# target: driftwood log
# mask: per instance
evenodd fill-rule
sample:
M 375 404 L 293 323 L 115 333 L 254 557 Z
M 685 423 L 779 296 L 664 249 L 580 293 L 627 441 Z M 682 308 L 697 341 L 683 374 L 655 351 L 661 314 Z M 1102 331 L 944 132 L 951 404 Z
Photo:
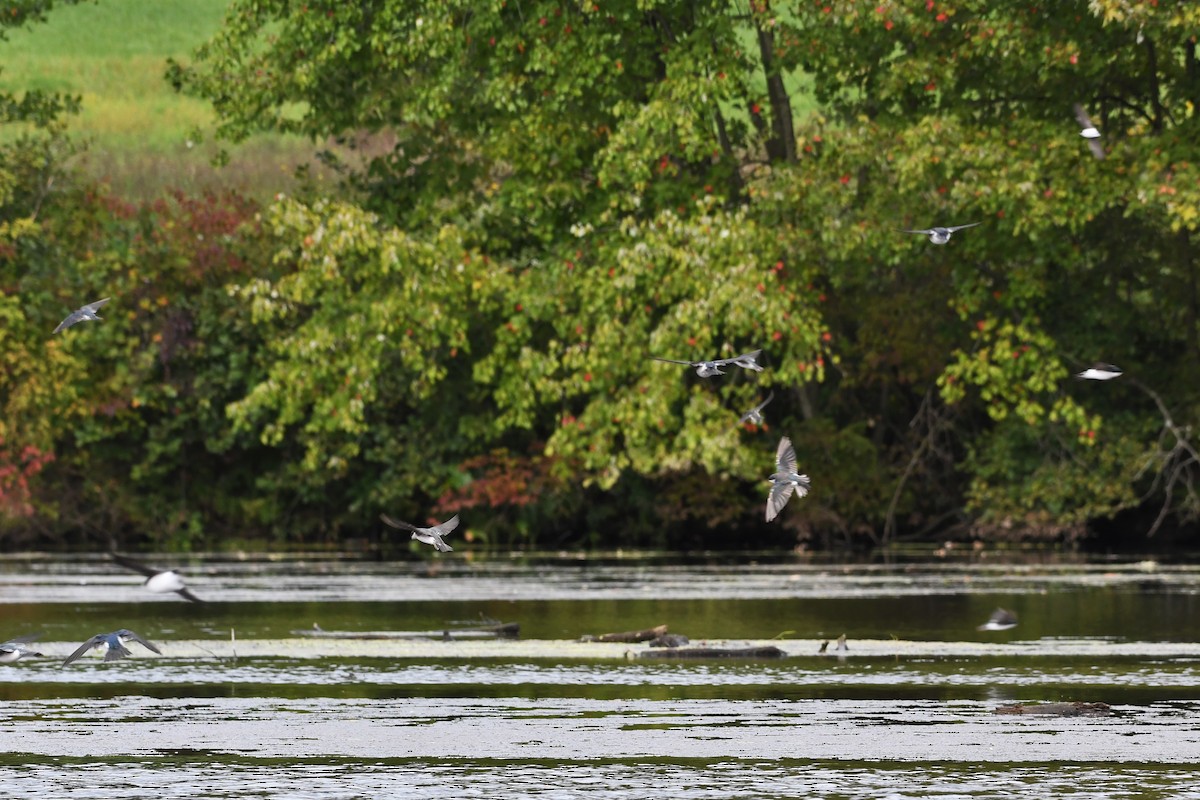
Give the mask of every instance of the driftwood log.
M 1056 702 L 1031 704 L 1027 705 L 1019 703 L 997 707 L 993 713 L 1011 715 L 1043 715 L 1069 717 L 1084 716 L 1110 716 L 1114 713 L 1108 704 L 1101 702 Z
M 609 633 L 598 636 L 582 636 L 582 641 L 634 643 L 657 639 L 666 635 L 669 629 L 666 624 L 647 629 L 616 633 Z
M 474 627 L 446 629 L 430 631 L 327 631 L 317 628 L 290 631 L 293 635 L 313 638 L 332 639 L 375 640 L 408 639 L 439 639 L 448 640 L 471 639 L 519 638 L 520 624 L 516 622 Z
M 783 650 L 773 646 L 759 647 L 733 648 L 698 647 L 686 648 L 680 647 L 641 651 L 638 658 L 693 659 L 730 658 L 755 659 L 781 658 L 787 655 Z

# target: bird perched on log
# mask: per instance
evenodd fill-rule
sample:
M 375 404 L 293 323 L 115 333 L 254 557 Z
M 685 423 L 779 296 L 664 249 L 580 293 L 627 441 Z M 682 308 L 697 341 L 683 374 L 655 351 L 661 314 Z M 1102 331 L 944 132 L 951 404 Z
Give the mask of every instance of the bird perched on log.
M 459 526 L 459 516 L 455 515 L 448 520 L 438 525 L 424 528 L 413 525 L 409 523 L 394 519 L 385 514 L 380 514 L 381 520 L 388 525 L 395 528 L 412 532 L 411 539 L 431 545 L 440 552 L 450 552 L 454 549 L 443 541 L 443 538 Z

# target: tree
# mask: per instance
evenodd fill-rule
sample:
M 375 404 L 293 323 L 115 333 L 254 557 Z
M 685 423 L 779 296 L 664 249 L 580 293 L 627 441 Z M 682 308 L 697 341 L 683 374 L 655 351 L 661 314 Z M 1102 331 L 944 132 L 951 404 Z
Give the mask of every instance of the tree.
M 255 302 L 280 287 L 302 293 L 291 317 L 273 311 L 280 343 L 263 369 L 295 380 L 295 386 L 261 384 L 235 410 L 269 444 L 296 430 L 351 462 L 305 459 L 317 487 L 353 474 L 373 436 L 451 485 L 456 459 L 503 444 L 520 451 L 542 441 L 561 479 L 609 487 L 630 474 L 667 482 L 696 472 L 744 482 L 744 523 L 762 510 L 749 480 L 767 474 L 771 442 L 737 432 L 729 421 L 771 385 L 782 394 L 774 413 L 814 472 L 814 494 L 784 520 L 796 530 L 865 538 L 938 532 L 956 524 L 981 535 L 1080 536 L 1087 521 L 1139 506 L 1169 472 L 1190 488 L 1193 468 L 1153 437 L 1158 406 L 1191 418 L 1196 343 L 1196 31 L 1200 12 L 1187 3 L 1066 2 L 1047 7 L 976 0 L 725 4 L 669 2 L 308 3 L 234 2 L 224 31 L 171 79 L 212 101 L 229 137 L 265 127 L 322 137 L 387 132 L 397 145 L 354 181 L 367 217 L 336 203 L 285 204 L 277 227 L 280 260 L 297 273 L 259 287 Z M 428 307 L 471 318 L 430 332 L 434 345 L 469 355 L 469 367 L 443 365 L 394 407 L 371 385 L 374 417 L 455 413 L 456 443 L 428 450 L 417 430 L 366 423 L 367 411 L 333 422 L 321 396 L 353 408 L 346 386 L 412 362 L 404 348 L 370 344 L 371 333 L 390 335 L 386 315 L 366 312 L 375 300 L 392 313 Z M 763 346 L 770 369 L 757 385 L 740 373 L 717 382 L 680 376 L 648 355 L 689 359 L 741 353 Z M 1068 374 L 1093 358 L 1136 365 L 1151 393 L 1068 384 Z M 354 264 L 354 277 L 318 293 L 303 286 L 321 273 L 300 244 L 351 219 L 364 226 L 317 248 L 332 279 Z M 1076 102 L 1088 109 L 1102 131 L 1108 158 L 1094 160 L 1072 118 Z M 980 221 L 943 248 L 895 230 Z M 329 350 L 357 341 L 358 349 L 317 367 L 304 342 Z M 1189 492 L 1157 495 L 1185 519 L 1198 510 Z M 475 278 L 432 286 L 425 278 L 456 264 Z M 399 264 L 402 282 L 361 278 L 358 268 L 380 277 Z M 820 104 L 814 113 L 798 112 L 806 91 Z

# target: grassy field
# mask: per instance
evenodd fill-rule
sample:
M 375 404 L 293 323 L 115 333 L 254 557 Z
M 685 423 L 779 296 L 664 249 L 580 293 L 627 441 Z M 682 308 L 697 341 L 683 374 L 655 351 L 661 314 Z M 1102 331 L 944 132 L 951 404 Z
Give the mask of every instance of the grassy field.
M 163 80 L 168 56 L 187 61 L 193 49 L 219 29 L 228 0 L 103 0 L 53 9 L 46 24 L 10 32 L 8 42 L 0 42 L 0 88 L 11 91 L 42 89 L 80 95 L 83 107 L 80 115 L 69 123 L 70 134 L 87 148 L 77 157 L 84 170 L 110 184 L 114 191 L 130 197 L 148 197 L 175 188 L 191 191 L 222 187 L 236 188 L 258 198 L 291 188 L 295 166 L 311 163 L 315 146 L 303 138 L 263 134 L 230 148 L 231 164 L 219 169 L 210 164 L 217 145 L 210 140 L 214 116 L 205 102 L 178 94 Z M 207 132 L 198 145 L 193 142 L 195 131 Z
M 231 158 L 227 166 L 215 168 L 211 161 L 219 146 L 212 138 L 214 115 L 205 102 L 176 93 L 163 78 L 169 56 L 186 62 L 195 48 L 218 31 L 230 0 L 102 0 L 98 2 L 54 8 L 47 23 L 10 32 L 8 41 L 0 43 L 0 89 L 19 92 L 36 88 L 81 96 L 82 112 L 68 124 L 71 136 L 86 147 L 77 158 L 79 166 L 128 198 L 149 198 L 174 188 L 192 192 L 213 188 L 234 188 L 260 200 L 294 187 L 296 166 L 307 165 L 314 181 L 333 180 L 312 155 L 318 146 L 300 137 L 263 133 L 237 145 L 224 144 Z M 787 75 L 798 121 L 815 111 L 809 83 L 803 75 Z M 756 35 L 749 28 L 741 33 L 749 52 L 757 52 Z M 759 79 L 758 96 L 766 97 L 765 80 Z M 744 113 L 744 109 L 730 109 L 730 114 Z M 16 135 L 8 129 L 0 137 Z

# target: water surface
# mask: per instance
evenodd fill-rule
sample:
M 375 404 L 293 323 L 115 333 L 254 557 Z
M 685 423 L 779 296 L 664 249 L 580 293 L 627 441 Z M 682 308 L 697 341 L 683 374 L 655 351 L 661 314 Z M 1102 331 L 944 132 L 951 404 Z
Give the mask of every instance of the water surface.
M 872 564 L 845 567 L 798 562 L 610 563 L 444 562 L 399 564 L 220 562 L 195 564 L 187 572 L 203 606 L 144 594 L 137 579 L 100 560 L 14 559 L 0 565 L 0 617 L 7 635 L 43 630 L 48 657 L 1 667 L 0 775 L 25 793 L 56 797 L 651 797 L 1200 797 L 1200 658 L 1188 654 L 1200 627 L 1200 570 L 1185 564 Z M 393 658 L 340 655 L 337 641 L 319 642 L 321 657 L 227 656 L 230 635 L 243 642 L 285 638 L 316 625 L 335 631 L 440 631 L 484 620 L 519 621 L 523 639 L 562 639 L 663 624 L 694 639 L 776 639 L 791 655 L 784 660 L 671 662 L 575 657 Z M 125 626 L 163 644 L 166 656 L 108 663 L 88 658 L 61 670 L 58 662 L 75 641 Z M 1111 704 L 1112 715 L 1094 718 L 997 715 L 1002 704 L 1076 700 Z M 891 638 L 946 643 L 948 656 L 862 654 L 855 642 Z M 1019 627 L 1000 634 L 974 630 L 1000 604 L 1019 613 Z M 852 656 L 817 655 L 815 642 L 846 633 Z M 994 642 L 984 654 L 972 655 L 969 643 Z

